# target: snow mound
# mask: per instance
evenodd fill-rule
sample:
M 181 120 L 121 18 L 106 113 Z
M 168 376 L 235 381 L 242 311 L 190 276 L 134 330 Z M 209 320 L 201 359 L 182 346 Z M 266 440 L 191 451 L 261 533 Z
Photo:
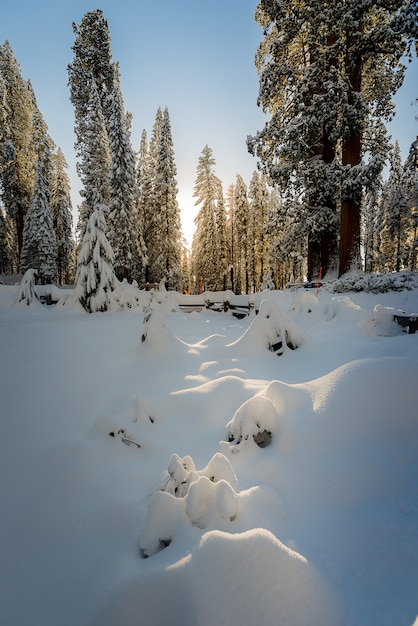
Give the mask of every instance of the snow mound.
M 255 396 L 242 404 L 236 412 L 233 418 L 227 425 L 227 437 L 229 442 L 231 442 L 231 450 L 237 451 L 240 444 L 244 445 L 255 444 L 262 448 L 266 447 L 270 444 L 273 437 L 279 429 L 280 423 L 279 416 L 273 403 L 269 398 L 261 396 Z
M 241 347 L 248 351 L 254 352 L 260 355 L 260 351 L 267 349 L 278 355 L 282 355 L 289 349 L 294 350 L 300 346 L 303 340 L 303 333 L 301 329 L 285 315 L 283 311 L 275 304 L 273 300 L 263 300 L 260 305 L 259 312 L 243 335 L 236 341 L 228 345 L 228 347 Z
M 130 285 L 125 277 L 124 278 L 123 281 L 118 283 L 114 291 L 114 298 L 117 304 L 117 308 L 120 310 L 133 310 L 138 309 L 143 310 L 149 303 L 150 298 L 149 293 L 139 289 L 137 282 L 134 280 Z
M 362 321 L 361 328 L 370 336 L 394 336 L 402 334 L 402 327 L 395 322 L 394 317 L 396 315 L 405 315 L 405 311 L 391 307 L 386 307 L 379 304 L 374 307 L 373 313 L 366 319 Z
M 318 309 L 318 301 L 317 297 L 313 294 L 306 291 L 298 292 L 292 307 L 292 311 L 298 313 L 311 313 Z
M 167 350 L 177 344 L 181 343 L 167 327 L 162 311 L 160 309 L 159 305 L 151 301 L 144 311 L 144 316 L 141 335 L 141 343 L 148 348 L 150 352 L 159 354 Z
M 152 495 L 144 524 L 140 533 L 139 541 L 140 551 L 144 557 L 152 556 L 172 543 L 175 536 L 186 534 L 191 525 L 199 529 L 216 528 L 223 523 L 234 521 L 238 515 L 239 505 L 239 495 L 237 491 L 237 479 L 230 463 L 222 453 L 216 453 L 204 469 L 197 472 L 193 459 L 188 456 L 182 458 L 175 454 L 171 457 L 163 483 L 158 490 Z
M 338 596 L 312 564 L 302 556 L 283 545 L 272 533 L 264 529 L 255 528 L 246 532 L 232 535 L 218 530 L 208 532 L 203 535 L 199 544 L 187 560 L 179 565 L 191 569 L 192 592 L 198 609 L 199 626 L 211 626 L 216 623 L 225 626 L 236 626 L 250 624 L 282 624 L 288 626 L 337 626 L 342 623 L 342 612 Z
M 361 307 L 357 305 L 347 296 L 335 296 L 323 306 L 323 311 L 326 321 L 331 321 L 338 316 L 338 320 L 350 322 L 352 319 L 357 320 L 359 313 L 361 313 Z
M 36 269 L 28 269 L 25 273 L 16 292 L 14 300 L 14 305 L 37 306 L 42 306 L 37 296 L 35 289 L 35 283 L 36 277 L 38 273 Z

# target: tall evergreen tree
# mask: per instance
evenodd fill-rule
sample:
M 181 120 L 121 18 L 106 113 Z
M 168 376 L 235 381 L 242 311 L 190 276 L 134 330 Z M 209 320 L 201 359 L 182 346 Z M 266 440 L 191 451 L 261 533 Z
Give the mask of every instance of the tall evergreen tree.
M 2 124 L 0 132 L 0 176 L 2 199 L 6 211 L 15 224 L 15 235 L 19 258 L 23 244 L 23 235 L 24 219 L 32 198 L 35 176 L 35 164 L 36 158 L 31 147 L 33 106 L 33 94 L 26 81 L 22 78 L 20 66 L 8 41 L 0 47 L 0 70 L 2 94 Z
M 407 188 L 407 198 L 411 223 L 411 230 L 409 242 L 410 246 L 409 265 L 411 270 L 416 270 L 418 266 L 417 260 L 418 254 L 418 136 L 411 144 L 408 156 L 405 165 L 405 181 Z
M 237 265 L 236 260 L 235 231 L 235 188 L 234 184 L 230 184 L 227 190 L 226 199 L 227 212 L 226 229 L 226 237 L 227 259 L 229 270 L 229 288 L 233 291 L 235 290 L 236 270 Z
M 110 159 L 108 138 L 102 108 L 95 83 L 93 78 L 89 93 L 90 100 L 85 120 L 85 134 L 79 169 L 83 185 L 81 192 L 83 199 L 79 214 L 78 231 L 82 241 L 87 223 L 97 204 L 108 207 L 109 197 L 109 177 Z
M 395 142 L 391 158 L 391 165 L 388 179 L 385 184 L 385 188 L 383 208 L 384 212 L 384 223 L 381 235 L 381 251 L 383 256 L 385 269 L 389 271 L 398 271 L 407 264 L 408 251 L 408 240 L 410 232 L 411 223 L 407 195 L 407 186 L 401 159 L 399 144 Z
M 72 234 L 72 210 L 69 179 L 66 170 L 68 166 L 62 151 L 60 148 L 51 157 L 52 172 L 51 181 L 51 190 L 50 205 L 57 247 L 57 256 L 56 260 L 59 285 L 64 282 L 69 282 L 70 265 L 74 244 Z
M 206 145 L 203 149 L 198 161 L 194 190 L 195 206 L 201 205 L 195 220 L 196 227 L 192 245 L 193 263 L 193 270 L 198 281 L 202 280 L 206 290 L 213 291 L 224 288 L 219 283 L 219 241 L 217 236 L 216 223 L 217 202 L 219 197 L 220 180 L 214 173 L 215 160 L 211 149 Z
M 260 289 L 264 274 L 268 267 L 268 243 L 266 233 L 266 229 L 268 217 L 269 194 L 265 178 L 261 173 L 254 172 L 251 179 L 248 192 L 248 196 L 250 203 L 251 229 L 250 227 L 251 242 L 250 244 L 251 250 L 250 283 L 255 291 Z
M 146 257 L 144 240 L 142 232 L 138 232 L 136 179 L 135 164 L 135 158 L 127 128 L 126 117 L 123 106 L 119 85 L 119 81 L 115 79 L 113 88 L 108 97 L 107 105 L 110 113 L 109 134 L 109 144 L 111 160 L 109 189 L 110 195 L 108 224 L 109 230 L 109 239 L 115 256 L 114 263 L 114 269 L 119 281 L 124 279 L 142 281 L 144 277 L 144 269 Z
M 403 80 L 404 67 L 400 63 L 403 54 L 408 54 L 417 31 L 417 3 L 413 0 L 400 0 L 393 2 L 347 0 L 343 1 L 313 0 L 303 4 L 292 0 L 278 3 L 274 0 L 260 0 L 256 10 L 256 19 L 264 30 L 265 36 L 258 50 L 256 61 L 260 77 L 259 104 L 273 116 L 263 130 L 248 140 L 250 151 L 257 155 L 275 183 L 285 189 L 290 181 L 303 196 L 302 211 L 308 211 L 312 217 L 307 221 L 309 240 L 320 234 L 319 252 L 324 265 L 329 265 L 329 245 L 332 241 L 336 223 L 336 208 L 340 211 L 339 273 L 344 273 L 359 261 L 360 243 L 360 209 L 363 192 L 380 173 L 389 148 L 382 121 L 390 119 L 393 111 L 391 97 Z
M 76 145 L 78 150 L 82 151 L 89 124 L 88 120 L 90 111 L 91 96 L 90 91 L 94 83 L 106 122 L 106 127 L 110 117 L 106 104 L 107 95 L 113 89 L 115 67 L 112 60 L 110 31 L 102 10 L 97 9 L 85 13 L 79 25 L 72 23 L 75 39 L 73 47 L 73 61 L 68 66 L 68 81 L 70 89 L 70 100 L 74 107 L 75 119 Z
M 227 289 L 228 271 L 228 260 L 226 234 L 226 217 L 225 202 L 223 194 L 223 189 L 221 181 L 219 181 L 218 193 L 217 197 L 215 218 L 216 222 L 216 234 L 218 243 L 219 257 L 219 287 L 222 291 Z
M 148 258 L 148 262 L 146 270 L 146 278 L 147 282 L 152 283 L 160 282 L 162 278 L 158 261 L 159 253 L 159 245 L 158 243 L 161 231 L 160 217 L 160 213 L 157 208 L 155 194 L 155 186 L 159 154 L 161 142 L 162 122 L 162 112 L 160 107 L 158 107 L 156 114 L 149 145 L 148 156 L 143 168 L 142 195 L 142 204 L 144 224 L 144 237 Z
M 153 199 L 155 223 L 153 249 L 153 271 L 160 281 L 164 279 L 169 288 L 177 287 L 181 278 L 181 232 L 180 213 L 177 198 L 176 166 L 175 162 L 171 126 L 168 108 L 166 107 L 163 112 L 157 165 L 155 172 L 154 191 Z
M 250 221 L 250 215 L 247 191 L 247 187 L 241 175 L 238 174 L 236 178 L 235 189 L 235 244 L 237 264 L 236 285 L 236 293 L 249 292 L 248 243 L 248 237 Z
M 38 279 L 41 284 L 48 284 L 56 281 L 56 266 L 57 248 L 49 200 L 50 196 L 48 178 L 49 154 L 43 153 L 37 162 L 36 179 L 32 202 L 26 216 L 23 237 L 23 246 L 21 256 L 21 268 L 23 274 L 29 269 L 36 269 L 38 273 Z

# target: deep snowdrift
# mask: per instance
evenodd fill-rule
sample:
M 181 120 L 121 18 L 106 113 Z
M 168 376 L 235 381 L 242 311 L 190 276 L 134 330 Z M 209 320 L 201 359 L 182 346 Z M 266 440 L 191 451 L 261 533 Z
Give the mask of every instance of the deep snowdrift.
M 380 294 L 313 292 L 265 292 L 255 296 L 255 311 L 240 321 L 229 312 L 182 312 L 171 294 L 143 294 L 121 284 L 117 312 L 87 316 L 62 303 L 49 307 L 19 301 L 18 288 L 0 284 L 0 315 L 2 435 L 1 454 L 2 512 L 0 526 L 2 585 L 0 595 L 2 623 L 10 625 L 119 625 L 123 626 L 228 625 L 412 625 L 418 613 L 418 422 L 416 385 L 418 380 L 418 334 L 407 336 L 393 320 L 394 309 L 418 313 L 418 290 Z

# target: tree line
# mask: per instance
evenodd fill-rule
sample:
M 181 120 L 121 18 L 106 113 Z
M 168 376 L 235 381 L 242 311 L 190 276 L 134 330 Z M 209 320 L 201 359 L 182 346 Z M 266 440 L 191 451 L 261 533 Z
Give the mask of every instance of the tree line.
M 392 96 L 402 83 L 405 67 L 401 61 L 411 56 L 417 33 L 417 3 L 408 0 L 389 3 L 347 0 L 314 0 L 309 2 L 260 0 L 254 16 L 265 34 L 255 57 L 260 79 L 258 103 L 270 117 L 261 131 L 247 139 L 248 150 L 258 158 L 258 168 L 247 185 L 239 174 L 225 192 L 216 172 L 212 150 L 205 145 L 197 165 L 194 195 L 198 209 L 191 252 L 186 249 L 181 230 L 173 139 L 168 108 L 158 109 L 149 138 L 145 129 L 136 155 L 131 144 L 131 115 L 124 108 L 118 63 L 112 60 L 109 26 L 100 8 L 85 14 L 74 30 L 73 60 L 68 67 L 68 81 L 75 120 L 77 167 L 82 187 L 75 243 L 71 231 L 71 203 L 66 160 L 49 135 L 30 82 L 23 79 L 9 42 L 0 47 L 0 272 L 13 273 L 34 267 L 41 282 L 75 282 L 81 304 L 99 311 L 98 295 L 114 290 L 116 281 L 136 281 L 141 287 L 163 281 L 169 289 L 255 291 L 267 286 L 283 287 L 288 282 L 316 278 L 319 271 L 343 273 L 360 266 L 369 271 L 417 268 L 417 141 L 413 143 L 406 164 L 401 164 L 399 146 L 391 144 L 384 124 L 393 116 Z M 390 160 L 388 179 L 383 181 L 383 167 Z

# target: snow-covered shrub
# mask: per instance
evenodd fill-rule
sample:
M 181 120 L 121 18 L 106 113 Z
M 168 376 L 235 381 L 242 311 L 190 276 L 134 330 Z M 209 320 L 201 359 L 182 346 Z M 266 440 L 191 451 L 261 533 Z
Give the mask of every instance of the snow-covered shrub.
M 179 533 L 190 527 L 201 529 L 227 528 L 229 524 L 235 520 L 239 511 L 239 496 L 236 476 L 227 458 L 220 453 L 216 453 L 205 468 L 198 471 L 192 458 L 188 456 L 181 458 L 176 453 L 172 455 L 162 483 L 157 491 L 152 495 L 144 524 L 140 533 L 139 544 L 142 555 L 147 558 L 167 547 Z
M 156 304 L 151 301 L 144 311 L 144 316 L 141 335 L 141 342 L 152 348 L 160 348 L 165 346 L 172 341 L 173 337 L 166 325 L 164 318 Z
M 318 309 L 318 300 L 314 294 L 306 291 L 302 291 L 297 294 L 294 302 L 292 307 L 292 311 L 298 313 L 311 313 Z
M 249 399 L 240 406 L 232 419 L 226 426 L 227 432 L 227 438 L 231 445 L 233 451 L 238 451 L 237 446 L 241 444 L 241 446 L 249 444 L 253 442 L 262 448 L 266 447 L 270 444 L 273 437 L 278 431 L 280 426 L 280 418 L 273 403 L 269 398 L 258 395 Z
M 142 309 L 149 304 L 149 294 L 143 290 L 140 290 L 136 281 L 134 280 L 130 285 L 126 278 L 124 278 L 122 282 L 119 282 L 114 292 L 114 297 L 121 310 L 132 309 Z
M 335 296 L 323 307 L 323 311 L 326 321 L 331 321 L 338 315 L 341 320 L 341 316 L 348 316 L 357 315 L 361 312 L 361 308 L 357 305 L 347 296 Z
M 246 347 L 255 352 L 259 346 L 269 350 L 280 356 L 289 349 L 294 350 L 300 346 L 302 342 L 302 332 L 298 326 L 287 317 L 281 309 L 271 300 L 263 300 L 260 305 L 259 313 L 254 318 L 251 324 L 244 334 L 235 342 L 228 346 L 234 346 L 241 345 Z
M 29 268 L 25 273 L 21 281 L 16 293 L 15 298 L 15 304 L 23 303 L 28 306 L 35 302 L 39 303 L 35 290 L 35 283 L 36 277 L 38 273 L 36 269 Z
M 394 320 L 394 315 L 405 315 L 404 311 L 390 307 L 386 307 L 378 304 L 374 308 L 373 312 L 367 319 L 363 320 L 361 327 L 368 335 L 372 336 L 376 335 L 381 336 L 394 336 L 402 334 L 403 330 L 401 326 Z
M 418 287 L 418 272 L 395 272 L 383 274 L 376 273 L 366 274 L 350 274 L 329 282 L 326 287 L 333 293 L 358 292 L 362 291 L 374 293 L 385 293 L 389 291 L 393 291 L 412 290 Z

